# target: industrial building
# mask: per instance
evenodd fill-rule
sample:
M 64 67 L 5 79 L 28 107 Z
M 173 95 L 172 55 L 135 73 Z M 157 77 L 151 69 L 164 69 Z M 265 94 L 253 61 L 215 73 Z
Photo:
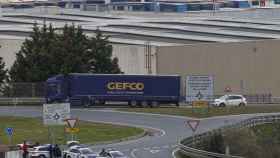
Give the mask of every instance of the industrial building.
M 239 18 L 237 12 L 209 14 L 194 14 L 190 15 L 176 14 L 154 14 L 144 13 L 134 14 L 120 13 L 116 14 L 78 11 L 68 10 L 57 10 L 52 8 L 51 10 L 33 10 L 30 12 L 26 9 L 24 13 L 17 12 L 11 13 L 4 13 L 0 19 L 0 56 L 4 57 L 7 67 L 10 67 L 15 59 L 15 53 L 19 50 L 21 45 L 24 40 L 30 34 L 34 22 L 41 24 L 45 21 L 48 23 L 53 23 L 56 28 L 63 27 L 65 23 L 74 23 L 81 26 L 89 36 L 93 35 L 95 30 L 98 28 L 105 34 L 110 35 L 110 41 L 113 46 L 113 55 L 119 58 L 119 64 L 122 70 L 128 74 L 177 74 L 182 76 L 182 85 L 185 86 L 185 78 L 189 75 L 210 75 L 214 76 L 214 94 L 223 94 L 225 87 L 231 87 L 233 92 L 245 94 L 266 94 L 270 93 L 274 96 L 280 96 L 280 75 L 276 72 L 280 66 L 280 20 L 270 15 L 280 13 L 280 9 L 275 9 L 270 12 L 256 12 L 260 17 L 267 16 L 266 20 L 260 20 L 256 17 L 240 18 L 240 14 L 249 15 L 255 12 L 239 12 Z M 185 95 L 184 89 L 181 94 Z

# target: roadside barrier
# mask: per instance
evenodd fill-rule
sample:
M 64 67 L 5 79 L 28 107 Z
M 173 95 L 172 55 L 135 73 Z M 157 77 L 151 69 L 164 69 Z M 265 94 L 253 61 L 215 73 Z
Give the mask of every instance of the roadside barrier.
M 195 135 L 196 136 L 189 137 L 184 139 L 180 141 L 178 145 L 179 147 L 179 151 L 183 154 L 190 157 L 195 158 L 244 158 L 242 157 L 223 154 L 211 152 L 206 151 L 192 147 L 193 143 L 198 143 L 215 133 L 219 132 L 223 134 L 227 131 L 233 129 L 241 129 L 246 128 L 253 127 L 257 125 L 268 123 L 279 122 L 280 120 L 280 115 L 270 114 L 266 114 L 268 115 L 254 117 L 249 119 L 247 119 L 235 124 L 229 125 L 210 131 Z M 192 141 L 195 140 L 195 142 Z

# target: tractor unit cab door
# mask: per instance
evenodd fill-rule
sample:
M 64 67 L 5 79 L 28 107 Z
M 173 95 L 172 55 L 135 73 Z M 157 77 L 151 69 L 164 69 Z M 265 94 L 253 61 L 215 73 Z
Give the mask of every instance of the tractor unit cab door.
M 67 97 L 65 92 L 66 90 L 65 85 L 64 78 L 60 77 L 55 77 L 50 79 L 49 79 L 46 84 L 47 88 L 47 96 L 46 98 L 48 103 L 57 102 L 63 102 Z

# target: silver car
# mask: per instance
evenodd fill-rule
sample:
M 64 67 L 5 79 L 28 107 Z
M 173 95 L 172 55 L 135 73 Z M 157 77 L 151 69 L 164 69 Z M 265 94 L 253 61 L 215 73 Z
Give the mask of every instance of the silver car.
M 29 156 L 32 158 L 49 158 L 50 156 L 49 149 L 49 145 L 41 145 L 43 146 L 39 146 L 35 147 L 29 151 Z

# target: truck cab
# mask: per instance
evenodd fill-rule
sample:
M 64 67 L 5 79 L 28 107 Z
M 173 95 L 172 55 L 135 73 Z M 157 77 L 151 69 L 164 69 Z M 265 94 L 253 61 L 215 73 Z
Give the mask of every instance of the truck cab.
M 65 81 L 64 83 L 65 77 L 62 75 L 58 75 L 48 79 L 46 82 L 46 99 L 47 103 L 59 102 L 63 102 L 67 100 L 68 97 L 67 96 L 65 85 Z

